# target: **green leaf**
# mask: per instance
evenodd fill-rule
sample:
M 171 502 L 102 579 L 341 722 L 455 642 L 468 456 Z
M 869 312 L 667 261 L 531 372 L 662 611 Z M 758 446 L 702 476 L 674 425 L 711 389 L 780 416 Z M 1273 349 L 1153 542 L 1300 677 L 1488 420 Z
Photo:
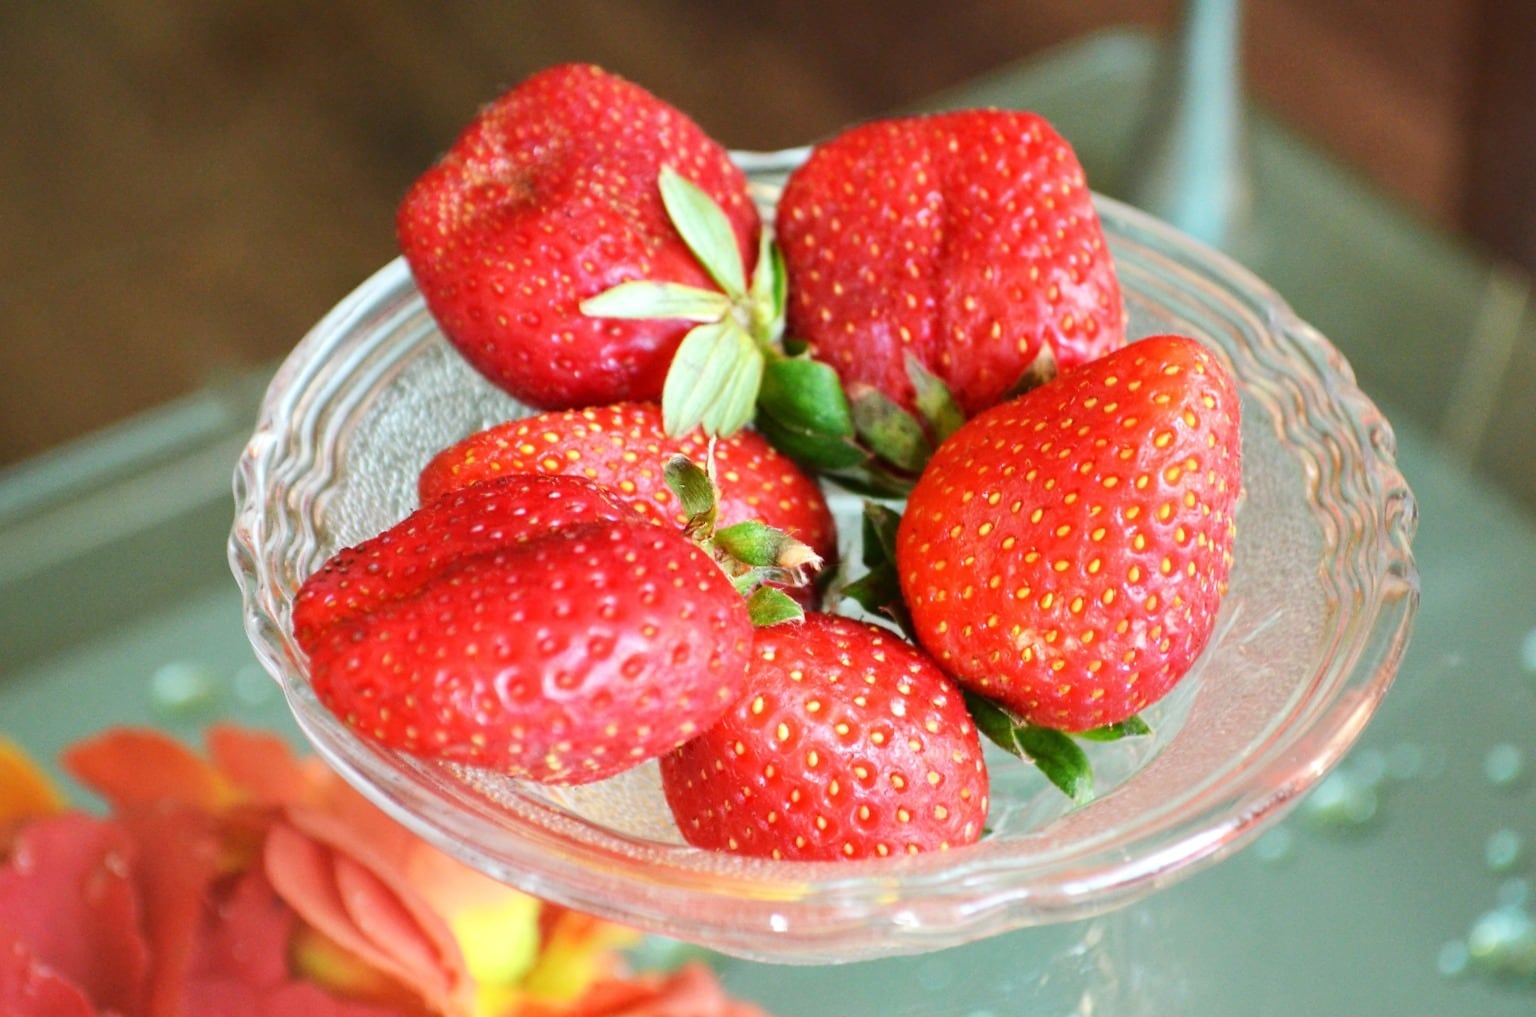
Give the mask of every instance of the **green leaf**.
M 778 421 L 796 430 L 839 439 L 852 438 L 855 433 L 853 417 L 839 377 L 831 365 L 806 357 L 774 357 L 766 366 L 758 398 L 759 406 Z
M 915 355 L 908 353 L 905 358 L 905 368 L 909 379 L 914 386 L 916 406 L 920 414 L 931 430 L 935 444 L 941 442 L 959 428 L 966 421 L 963 412 L 957 404 L 949 387 L 940 377 L 929 370 Z
M 861 519 L 862 533 L 862 560 L 867 566 L 894 565 L 896 554 L 896 538 L 901 519 L 901 513 L 887 506 L 866 501 Z
M 964 695 L 966 706 L 980 733 L 1010 753 L 1019 754 L 1015 733 L 1018 723 L 998 705 L 989 699 L 968 691 Z
M 852 396 L 850 403 L 851 414 L 857 433 L 875 454 L 904 470 L 919 473 L 933 452 L 921 422 L 883 393 L 871 387 L 865 387 Z
M 728 317 L 725 321 L 698 325 L 686 335 L 675 354 L 664 382 L 662 397 L 664 427 L 669 435 L 680 436 L 702 426 L 706 433 L 715 436 L 731 434 L 740 429 L 751 416 L 764 369 L 764 355 L 738 323 Z
M 704 469 L 686 456 L 680 454 L 672 457 L 664 466 L 664 478 L 669 488 L 678 496 L 688 520 L 686 531 L 691 535 L 698 533 L 708 534 L 713 531 L 717 507 L 717 492 L 712 479 Z
M 788 426 L 762 409 L 761 398 L 755 427 L 770 444 L 799 463 L 818 471 L 833 472 L 859 466 L 868 459 L 868 453 L 850 439 L 832 437 Z
M 1117 741 L 1124 738 L 1150 735 L 1153 729 L 1138 715 L 1135 715 L 1117 723 L 1092 729 L 1078 733 L 1077 737 L 1088 741 L 1101 742 Z
M 787 270 L 781 248 L 773 242 L 770 230 L 766 227 L 761 231 L 758 257 L 754 269 L 750 293 L 753 338 L 776 348 L 782 339 L 787 309 Z
M 619 284 L 581 302 L 580 309 L 587 316 L 632 319 L 678 319 L 699 322 L 717 322 L 732 311 L 731 299 L 724 293 L 674 282 L 635 280 Z
M 898 572 L 895 562 L 895 534 L 901 515 L 886 506 L 866 501 L 861 522 L 862 532 L 862 546 L 861 560 L 867 569 L 865 573 L 842 588 L 840 593 L 856 602 L 867 611 L 891 619 L 910 640 L 915 638 L 910 616 L 901 592 Z
M 825 475 L 850 493 L 870 498 L 901 500 L 910 494 L 914 481 L 911 476 L 884 467 L 873 459 L 856 469 L 840 471 L 828 471 Z
M 1052 784 L 1078 804 L 1084 804 L 1092 800 L 1094 794 L 1091 764 L 1085 752 L 1070 735 L 1060 731 L 1019 721 L 994 702 L 967 690 L 965 697 L 967 707 L 980 732 L 1006 751 L 1030 760 Z
M 798 621 L 804 618 L 803 608 L 791 597 L 776 587 L 761 586 L 749 596 L 747 603 L 748 613 L 754 627 L 765 627 L 786 622 Z
M 894 566 L 884 565 L 871 569 L 857 579 L 843 586 L 839 591 L 840 595 L 850 599 L 872 614 L 887 617 L 910 640 L 915 639 L 911 618 L 901 594 L 898 576 Z
M 707 193 L 669 166 L 663 166 L 660 175 L 659 184 L 663 202 L 675 227 L 699 262 L 732 299 L 744 299 L 747 295 L 745 270 L 735 234 L 725 213 Z
M 1018 730 L 1016 740 L 1022 753 L 1034 763 L 1053 785 L 1062 791 L 1077 804 L 1087 804 L 1094 796 L 1091 765 L 1086 754 L 1073 738 L 1061 731 L 1034 725 L 1023 725 Z
M 736 363 L 710 413 L 705 416 L 702 425 L 706 433 L 712 436 L 727 436 L 740 430 L 752 418 L 765 365 L 765 355 L 740 326 L 730 329 L 729 334 L 736 344 Z

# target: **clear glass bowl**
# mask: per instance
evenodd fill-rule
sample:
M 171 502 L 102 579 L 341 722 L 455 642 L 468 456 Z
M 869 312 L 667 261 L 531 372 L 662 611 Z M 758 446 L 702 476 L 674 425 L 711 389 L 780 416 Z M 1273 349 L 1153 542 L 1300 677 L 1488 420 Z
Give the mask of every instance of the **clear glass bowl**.
M 420 835 L 481 870 L 534 894 L 622 922 L 758 961 L 826 963 L 949 947 L 1017 927 L 1082 918 L 1129 903 L 1231 852 L 1277 819 L 1339 759 L 1369 719 L 1394 675 L 1418 603 L 1417 578 L 1410 548 L 1417 512 L 1395 462 L 1391 427 L 1356 386 L 1345 360 L 1264 284 L 1230 261 L 1129 207 L 1104 199 L 1099 206 L 1125 291 L 1133 336 L 1176 331 L 1200 337 L 1226 357 L 1243 393 L 1244 485 L 1233 576 L 1216 635 L 1187 681 L 1148 714 L 1153 736 L 1090 748 L 1101 794 L 1075 810 L 1028 765 L 1009 757 L 993 758 L 991 831 L 976 846 L 921 856 L 850 863 L 786 863 L 733 857 L 683 846 L 661 800 L 654 763 L 602 785 L 558 790 L 388 751 L 354 735 L 317 703 L 289 628 L 292 598 L 301 581 L 337 549 L 370 536 L 414 509 L 415 474 L 434 452 L 473 430 L 527 412 L 468 368 L 438 333 L 401 261 L 388 264 L 326 316 L 281 365 L 235 476 L 237 516 L 229 547 L 250 639 L 316 750 L 362 791 Z M 767 211 L 796 152 L 742 156 Z M 851 561 L 859 502 L 833 493 Z

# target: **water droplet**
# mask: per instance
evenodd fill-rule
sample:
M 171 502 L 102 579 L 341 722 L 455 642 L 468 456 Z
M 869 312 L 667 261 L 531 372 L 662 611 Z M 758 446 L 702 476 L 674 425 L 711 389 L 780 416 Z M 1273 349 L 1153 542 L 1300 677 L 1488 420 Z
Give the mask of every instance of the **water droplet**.
M 1527 671 L 1536 674 L 1536 628 L 1533 628 L 1523 639 L 1521 651 L 1522 663 Z
M 1253 847 L 1255 857 L 1265 863 L 1277 864 L 1291 858 L 1295 851 L 1295 834 L 1285 827 L 1276 827 L 1266 832 L 1258 838 Z
M 1304 807 L 1306 815 L 1315 825 L 1325 828 L 1342 830 L 1363 826 L 1375 816 L 1378 808 L 1378 797 L 1373 786 L 1356 778 L 1350 771 L 1337 770 L 1322 781 L 1305 801 Z
M 1376 748 L 1362 748 L 1350 757 L 1348 764 L 1350 776 L 1363 785 L 1374 788 L 1382 784 L 1388 776 L 1388 766 L 1386 753 Z
M 1460 940 L 1453 940 L 1445 943 L 1440 950 L 1437 960 L 1437 969 L 1441 975 L 1448 977 L 1459 977 L 1466 973 L 1470 965 L 1470 954 L 1466 944 Z
M 1521 836 L 1515 831 L 1508 829 L 1500 829 L 1489 836 L 1485 844 L 1485 860 L 1489 869 L 1494 872 L 1507 872 L 1517 867 L 1523 857 L 1523 842 Z
M 1516 908 L 1502 907 L 1486 913 L 1477 920 L 1467 938 L 1467 946 L 1472 963 L 1479 969 L 1493 974 L 1536 979 L 1536 921 L 1528 914 Z
M 1484 773 L 1490 783 L 1499 787 L 1508 787 L 1517 784 L 1523 775 L 1524 767 L 1524 756 L 1520 746 L 1505 742 L 1493 745 L 1484 756 Z
M 163 665 L 154 671 L 150 679 L 150 699 L 154 708 L 172 718 L 187 716 L 210 707 L 218 697 L 219 683 L 217 676 L 206 666 L 190 661 L 174 661 Z

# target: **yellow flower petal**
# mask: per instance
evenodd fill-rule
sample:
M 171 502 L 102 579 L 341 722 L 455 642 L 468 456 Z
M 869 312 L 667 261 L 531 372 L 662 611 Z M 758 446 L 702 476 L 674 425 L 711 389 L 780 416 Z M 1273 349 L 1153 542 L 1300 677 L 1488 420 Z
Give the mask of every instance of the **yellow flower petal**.
M 463 907 L 449 917 L 449 925 L 461 949 L 469 972 L 481 988 L 516 985 L 534 964 L 539 952 L 539 917 L 541 902 L 533 897 L 519 893 L 506 895 L 494 904 Z
M 637 943 L 641 937 L 635 930 L 574 911 L 562 910 L 546 937 L 542 954 L 523 982 L 528 995 L 542 1000 L 565 1002 L 580 998 L 599 979 L 612 973 L 618 952 Z
M 66 807 L 63 797 L 41 769 L 19 745 L 0 734 L 0 828 L 61 811 Z

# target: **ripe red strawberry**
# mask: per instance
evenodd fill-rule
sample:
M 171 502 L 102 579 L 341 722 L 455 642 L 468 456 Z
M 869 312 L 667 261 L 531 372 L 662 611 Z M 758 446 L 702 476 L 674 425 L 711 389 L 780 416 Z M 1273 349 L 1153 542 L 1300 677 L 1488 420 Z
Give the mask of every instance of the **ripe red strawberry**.
M 871 385 L 910 410 L 916 407 L 907 356 L 947 384 L 964 415 L 973 415 L 1007 396 L 1047 345 L 1062 370 L 1090 360 L 1123 344 L 1124 314 L 1120 288 L 1082 170 L 1070 146 L 1038 115 L 1020 111 L 972 110 L 870 122 L 818 146 L 786 183 L 775 222 L 789 278 L 788 330 L 839 371 L 846 386 Z
M 606 486 L 646 518 L 686 523 L 688 517 L 664 478 L 663 465 L 676 454 L 703 463 L 711 453 L 709 439 L 698 429 L 678 439 L 665 433 L 661 408 L 655 403 L 623 403 L 596 408 L 552 412 L 500 424 L 472 435 L 436 455 L 421 472 L 418 487 L 424 505 L 448 492 L 488 478 L 523 472 L 573 475 Z M 825 561 L 836 559 L 836 526 L 820 487 L 754 431 L 740 431 L 714 441 L 713 453 L 718 494 L 718 522 L 721 527 L 756 519 L 805 543 Z
M 338 624 L 369 613 L 391 601 L 414 594 L 425 580 L 462 557 L 521 542 L 551 531 L 576 524 L 629 518 L 631 511 L 614 492 L 573 478 L 508 477 L 469 491 L 447 492 L 386 532 L 336 553 L 303 583 L 294 601 L 292 621 L 296 641 L 310 653 L 325 631 Z
M 806 860 L 875 857 L 960 846 L 979 839 L 987 815 L 989 786 L 978 733 L 966 710 L 961 693 L 926 655 L 888 630 L 839 616 L 811 613 L 801 622 L 756 630 L 745 692 L 719 723 L 660 760 L 667 801 L 685 839 L 695 846 L 754 856 Z
M 481 484 L 424 509 L 337 559 L 300 592 L 295 624 L 317 697 L 350 726 L 387 747 L 552 783 L 582 783 L 609 776 L 677 746 L 715 721 L 740 693 L 752 634 L 746 604 L 713 559 L 680 532 L 647 523 L 594 486 L 574 478 L 519 476 Z M 574 505 L 582 488 L 589 500 L 585 507 Z
M 399 245 L 431 312 L 449 339 L 477 369 L 523 402 L 545 409 L 660 397 L 667 366 L 690 324 L 679 320 L 630 320 L 584 315 L 578 303 L 626 281 L 655 279 L 714 289 L 710 277 L 671 224 L 657 186 L 664 165 L 698 185 L 724 209 L 747 267 L 755 260 L 759 220 L 740 172 L 723 149 L 682 113 L 633 84 L 589 65 L 561 65 L 534 75 L 483 109 L 442 159 L 415 182 L 396 214 Z
M 912 492 L 896 535 L 899 584 L 918 640 L 958 681 L 1035 725 L 1079 732 L 1122 721 L 1166 694 L 1193 663 L 1209 639 L 1231 565 L 1240 477 L 1239 401 L 1232 378 L 1197 341 L 1172 335 L 1138 341 L 972 419 L 939 448 Z

